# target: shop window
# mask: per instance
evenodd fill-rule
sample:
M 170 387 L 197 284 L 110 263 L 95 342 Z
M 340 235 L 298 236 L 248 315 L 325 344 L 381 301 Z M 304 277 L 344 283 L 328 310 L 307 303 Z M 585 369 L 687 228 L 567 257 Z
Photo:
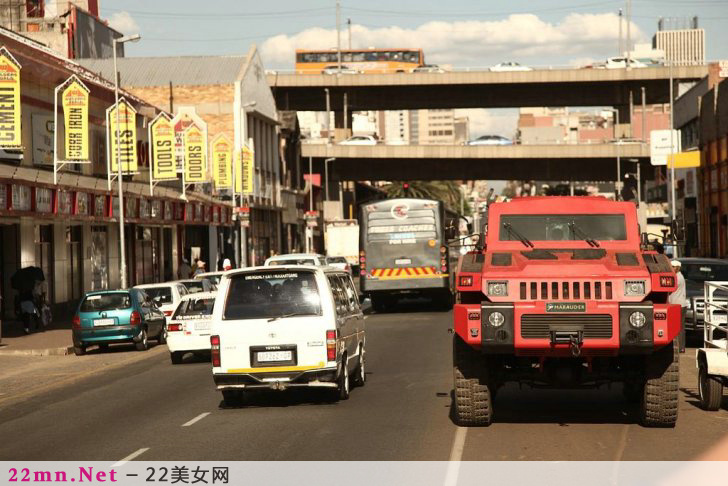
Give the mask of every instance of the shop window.
M 53 225 L 35 225 L 35 259 L 36 265 L 42 269 L 47 283 L 48 293 L 47 298 L 49 302 L 54 302 L 53 267 Z
M 107 248 L 108 242 L 108 235 L 106 226 L 93 226 L 91 229 L 91 286 L 91 290 L 103 290 L 108 289 L 108 252 Z

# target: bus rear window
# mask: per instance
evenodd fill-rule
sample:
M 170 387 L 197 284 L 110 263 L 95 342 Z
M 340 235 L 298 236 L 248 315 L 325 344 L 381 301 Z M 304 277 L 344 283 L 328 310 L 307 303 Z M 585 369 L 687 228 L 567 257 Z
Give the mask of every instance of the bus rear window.
M 314 272 L 281 270 L 277 271 L 254 272 L 235 275 L 231 279 L 223 313 L 223 319 L 227 320 L 250 319 L 265 319 L 288 316 L 319 315 L 321 311 L 321 303 Z

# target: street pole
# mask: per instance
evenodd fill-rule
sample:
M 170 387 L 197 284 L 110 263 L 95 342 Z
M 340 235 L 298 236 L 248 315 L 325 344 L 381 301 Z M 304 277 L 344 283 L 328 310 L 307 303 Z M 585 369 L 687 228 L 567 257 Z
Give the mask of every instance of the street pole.
M 676 204 L 674 154 L 675 150 L 674 143 L 674 105 L 673 107 L 674 93 L 673 66 L 672 60 L 669 60 L 669 78 L 670 116 L 670 156 L 668 160 L 670 171 L 670 188 L 671 210 L 671 220 L 676 220 Z M 673 240 L 675 241 L 674 250 L 674 257 L 679 258 L 679 251 L 677 242 L 675 239 L 675 235 L 673 235 Z
M 341 46 L 341 18 L 340 11 L 341 9 L 340 4 L 340 0 L 336 0 L 336 17 L 337 39 L 337 62 L 339 73 L 342 69 Z
M 622 37 L 622 24 L 623 16 L 622 18 L 623 11 L 620 7 L 618 15 L 619 24 L 618 45 L 618 51 L 617 56 L 622 56 L 623 54 Z
M 631 14 L 632 16 L 631 7 L 631 0 L 627 0 L 626 15 L 626 41 L 627 61 L 626 65 L 628 69 L 631 69 L 630 60 L 631 62 Z
M 313 171 L 312 158 L 310 155 L 309 160 L 309 211 L 313 212 L 314 208 L 313 203 Z M 306 253 L 311 253 L 312 230 L 309 225 L 308 220 L 306 220 Z
M 327 140 L 330 145 L 331 142 L 331 124 L 330 117 L 331 119 L 330 98 L 330 93 L 328 88 L 325 88 L 326 104 L 326 114 L 327 112 L 326 118 L 327 136 Z
M 345 137 L 348 137 L 348 104 L 347 93 L 345 92 L 343 96 L 343 103 L 344 129 Z
M 351 19 L 349 18 L 347 19 L 348 33 L 348 49 L 350 50 L 352 49 L 351 40 Z
M 621 177 L 621 139 L 618 134 L 619 120 L 619 109 L 613 109 L 615 116 L 615 121 L 614 132 L 616 141 L 617 149 L 617 178 L 615 184 L 615 201 L 619 201 L 619 192 Z
M 335 158 L 329 158 L 325 159 L 325 200 L 328 201 L 330 200 L 329 193 L 329 172 L 328 165 L 329 167 L 329 162 L 336 160 Z
M 642 139 L 643 143 L 647 143 L 648 139 L 646 131 L 646 91 L 644 85 L 641 89 L 641 94 L 642 116 L 641 120 L 642 124 Z

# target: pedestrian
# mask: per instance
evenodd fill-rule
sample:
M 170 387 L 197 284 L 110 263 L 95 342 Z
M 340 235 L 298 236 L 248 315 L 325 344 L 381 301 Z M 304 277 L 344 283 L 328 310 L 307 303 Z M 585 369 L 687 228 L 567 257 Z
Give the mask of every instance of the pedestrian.
M 197 260 L 197 267 L 194 272 L 192 276 L 193 278 L 200 274 L 204 273 L 206 272 L 205 267 L 205 262 L 201 260 Z
M 222 265 L 223 269 L 223 271 L 227 271 L 232 269 L 232 267 L 231 262 L 229 258 L 225 258 Z
M 688 306 L 688 302 L 686 296 L 686 284 L 685 279 L 681 271 L 681 262 L 678 260 L 672 260 L 671 263 L 673 271 L 675 274 L 677 282 L 677 287 L 675 291 L 669 295 L 668 301 L 670 304 L 681 305 L 681 328 L 678 341 L 679 347 L 681 353 L 685 352 L 686 339 L 685 322 L 686 310 Z
M 183 258 L 181 263 L 178 268 L 178 279 L 186 279 L 190 277 L 191 269 L 191 268 L 187 259 Z

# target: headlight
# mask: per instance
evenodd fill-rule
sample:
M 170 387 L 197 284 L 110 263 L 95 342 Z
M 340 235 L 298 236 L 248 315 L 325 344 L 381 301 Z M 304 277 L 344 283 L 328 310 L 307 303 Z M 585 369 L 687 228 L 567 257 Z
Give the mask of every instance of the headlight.
M 496 311 L 489 314 L 488 319 L 489 323 L 494 327 L 499 327 L 503 325 L 505 320 L 504 315 L 500 312 Z
M 641 296 L 645 295 L 645 281 L 624 281 L 624 296 Z
M 643 312 L 635 311 L 630 315 L 629 320 L 632 327 L 637 328 L 641 328 L 646 324 L 646 318 Z
M 487 294 L 490 296 L 508 296 L 508 287 L 507 282 L 501 281 L 491 281 L 487 283 Z

